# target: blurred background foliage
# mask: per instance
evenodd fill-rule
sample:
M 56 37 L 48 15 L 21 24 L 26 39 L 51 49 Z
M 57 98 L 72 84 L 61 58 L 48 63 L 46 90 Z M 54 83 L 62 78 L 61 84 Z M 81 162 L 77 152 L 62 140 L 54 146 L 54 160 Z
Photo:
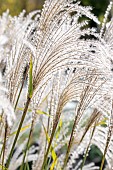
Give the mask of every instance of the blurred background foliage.
M 0 0 L 0 14 L 1 16 L 2 12 L 6 11 L 8 8 L 10 12 L 10 14 L 14 16 L 14 15 L 18 15 L 23 9 L 26 9 L 27 12 L 29 12 L 36 9 L 41 9 L 43 5 L 44 1 L 45 0 Z
M 41 9 L 43 5 L 44 1 L 45 0 L 0 0 L 0 14 L 1 16 L 2 12 L 7 11 L 5 10 L 9 9 L 11 15 L 17 15 L 24 9 L 26 9 L 27 12 L 29 12 L 36 9 Z M 109 3 L 109 0 L 81 0 L 82 4 L 85 5 L 91 5 L 93 7 L 93 11 L 94 13 L 99 19 L 101 21 L 103 20 L 103 16 L 106 9 Z
M 110 1 L 111 0 L 81 0 L 83 5 L 90 6 L 92 6 L 93 7 L 93 11 L 92 11 L 98 18 L 102 23 L 103 19 L 103 18 L 108 5 Z

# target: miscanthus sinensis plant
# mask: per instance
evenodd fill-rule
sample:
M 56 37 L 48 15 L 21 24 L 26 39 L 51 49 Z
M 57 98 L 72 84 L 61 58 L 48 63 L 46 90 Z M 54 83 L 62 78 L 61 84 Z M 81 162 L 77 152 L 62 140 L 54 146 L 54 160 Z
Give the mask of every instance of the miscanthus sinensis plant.
M 106 11 L 103 23 L 99 32 L 94 28 L 88 28 L 88 24 L 89 20 L 93 20 L 97 25 L 101 24 L 91 11 L 92 7 L 85 7 L 81 6 L 80 2 L 72 0 L 45 0 L 42 11 L 37 10 L 32 12 L 27 15 L 24 10 L 19 16 L 11 17 L 8 11 L 4 13 L 0 18 L 0 168 L 6 170 L 14 170 L 18 169 L 23 170 L 27 169 L 40 170 L 68 170 L 72 169 L 79 170 L 92 170 L 101 169 L 111 170 L 113 165 L 113 89 L 113 61 L 112 57 L 113 51 L 113 17 L 108 24 L 107 19 L 113 3 L 111 1 Z M 95 145 L 99 148 L 103 155 L 100 167 L 95 166 L 93 162 L 87 163 L 87 157 L 92 145 Z

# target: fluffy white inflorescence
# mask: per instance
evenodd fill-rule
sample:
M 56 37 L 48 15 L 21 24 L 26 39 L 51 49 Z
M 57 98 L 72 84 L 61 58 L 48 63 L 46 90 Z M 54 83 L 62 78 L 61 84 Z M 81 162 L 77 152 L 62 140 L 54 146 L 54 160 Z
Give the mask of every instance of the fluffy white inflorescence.
M 8 91 L 3 85 L 3 79 L 1 74 L 2 74 L 0 71 L 0 114 L 1 118 L 4 118 L 2 119 L 7 120 L 8 125 L 11 126 L 12 126 L 14 119 L 15 121 L 15 116 L 14 109 L 7 97 L 7 91 Z
M 1 95 L 0 97 L 0 101 L 2 101 L 0 104 L 0 114 L 1 116 L 4 115 L 6 116 L 6 120 L 7 120 L 9 126 L 12 126 L 13 124 L 14 119 L 15 121 L 15 116 L 13 107 L 12 107 L 10 102 L 9 101 L 5 96 L 6 95 Z
M 74 121 L 77 115 L 76 125 L 73 136 L 75 140 L 76 134 L 77 133 L 85 128 L 86 124 L 81 128 L 81 123 L 87 114 L 88 109 L 95 110 L 95 108 L 102 113 L 101 119 L 104 118 L 110 119 L 110 113 L 112 109 L 113 91 L 113 78 L 112 74 L 113 58 L 112 56 L 113 52 L 113 18 L 105 30 L 106 18 L 110 10 L 112 3 L 108 6 L 101 32 L 97 33 L 95 28 L 89 29 L 84 28 L 89 24 L 87 20 L 80 22 L 80 18 L 83 16 L 99 24 L 98 20 L 91 12 L 91 7 L 82 7 L 79 2 L 68 0 L 46 0 L 41 13 L 37 10 L 25 16 L 25 10 L 17 17 L 11 17 L 8 12 L 4 13 L 2 17 L 0 17 L 0 117 L 5 119 L 10 127 L 12 126 L 11 133 L 15 134 L 15 128 L 19 124 L 20 116 L 22 114 L 24 103 L 26 102 L 28 85 L 26 80 L 32 79 L 33 93 L 30 105 L 28 107 L 27 115 L 24 121 L 22 132 L 32 126 L 27 124 L 31 121 L 31 113 L 45 114 L 45 118 L 42 114 L 41 121 L 43 120 L 45 127 L 48 126 L 47 132 L 51 135 L 52 130 L 54 130 L 54 125 L 59 123 L 60 119 L 64 110 L 63 110 L 66 104 L 71 101 L 75 101 L 75 106 L 76 110 L 71 118 L 69 120 L 64 114 L 64 120 L 69 122 L 61 129 L 62 134 L 59 133 L 58 141 L 57 142 L 58 146 L 56 146 L 56 139 L 52 139 L 55 146 L 56 151 L 60 152 L 59 150 L 68 143 L 70 137 L 68 134 L 70 122 Z M 21 152 L 19 149 L 14 153 L 11 164 L 8 168 L 12 169 L 13 161 L 16 162 L 15 169 L 20 166 L 23 159 L 22 154 L 18 160 L 18 157 Z M 41 146 L 39 156 L 42 157 L 37 160 L 36 165 L 33 165 L 35 170 L 41 159 L 41 164 L 43 161 L 45 147 Z M 88 133 L 83 143 L 79 144 L 82 146 L 82 153 L 86 148 L 87 140 L 90 140 L 90 132 L 88 128 Z M 98 140 L 100 133 L 98 129 L 95 132 L 96 136 L 92 143 L 103 142 Z M 69 164 L 68 169 L 71 167 L 74 161 L 74 156 L 79 157 L 79 153 L 73 152 L 72 159 Z M 98 169 L 92 164 L 84 165 L 83 169 Z M 28 160 L 36 161 L 35 154 L 29 153 Z M 39 138 L 40 146 L 42 143 L 42 138 L 44 145 L 46 143 L 45 134 L 41 135 L 45 137 Z M 31 59 L 33 64 L 32 69 L 32 76 L 28 74 L 30 70 L 29 67 Z M 113 154 L 112 152 L 109 159 L 107 154 L 107 161 L 110 167 L 111 158 Z M 76 164 L 76 169 L 81 165 L 81 161 Z M 12 139 L 8 139 L 7 146 L 10 144 Z M 94 36 L 94 39 L 90 38 L 89 40 L 86 36 Z M 74 146 L 79 150 L 78 142 Z M 17 115 L 17 119 L 15 119 L 14 108 Z M 57 158 L 63 160 L 64 155 Z M 23 151 L 24 145 L 20 145 Z M 5 156 L 8 157 L 9 151 L 8 151 Z M 104 152 L 103 144 L 101 151 Z M 21 95 L 19 101 L 18 100 L 19 95 Z M 2 81 L 3 77 L 6 81 Z M 15 121 L 14 126 L 13 126 L 14 119 Z M 48 111 L 46 113 L 42 111 Z M 23 132 L 20 136 L 22 137 Z
M 12 105 L 11 104 L 11 103 L 7 97 L 7 93 L 8 91 L 6 87 L 5 86 L 5 82 L 4 82 L 2 74 L 3 74 L 3 68 L 4 70 L 7 55 L 7 51 L 8 53 L 10 49 L 8 49 L 7 44 L 8 46 L 8 41 L 9 41 L 8 37 L 5 31 L 6 28 L 8 23 L 7 20 L 3 19 L 4 18 L 7 16 L 7 13 L 2 16 L 4 17 L 0 19 L 0 114 L 1 118 L 4 118 L 2 119 L 7 120 L 8 125 L 11 127 L 13 123 L 13 122 L 15 119 L 14 109 Z

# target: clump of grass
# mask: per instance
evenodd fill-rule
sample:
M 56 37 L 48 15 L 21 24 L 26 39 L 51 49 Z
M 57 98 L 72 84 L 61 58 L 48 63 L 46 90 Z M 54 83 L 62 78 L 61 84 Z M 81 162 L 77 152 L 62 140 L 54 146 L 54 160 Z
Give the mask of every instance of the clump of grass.
M 91 146 L 93 144 L 100 148 L 103 155 L 100 170 L 102 170 L 106 159 L 108 168 L 111 169 L 113 157 L 112 149 L 113 145 L 112 124 L 113 119 L 112 112 L 113 108 L 112 105 L 113 87 L 112 64 L 113 24 L 112 17 L 108 27 L 106 27 L 109 13 L 112 6 L 112 1 L 106 11 L 104 20 L 100 32 L 93 28 L 89 28 L 85 29 L 88 24 L 87 20 L 80 21 L 79 19 L 83 16 L 88 19 L 100 24 L 97 18 L 91 13 L 91 7 L 84 7 L 79 4 L 81 2 L 64 0 L 46 0 L 42 11 L 34 11 L 25 16 L 25 10 L 19 16 L 11 17 L 8 11 L 1 16 L 0 21 L 1 28 L 0 33 L 0 37 L 4 40 L 1 44 L 0 63 L 1 68 L 0 81 L 0 131 L 0 169 L 15 170 L 19 168 L 22 170 L 26 169 L 41 170 L 60 170 L 79 169 L 83 170 L 88 169 L 100 169 L 93 163 L 87 163 L 87 156 Z M 72 110 L 66 106 L 73 104 Z M 33 142 L 38 146 L 33 148 Z M 84 155 L 80 161 L 80 155 Z

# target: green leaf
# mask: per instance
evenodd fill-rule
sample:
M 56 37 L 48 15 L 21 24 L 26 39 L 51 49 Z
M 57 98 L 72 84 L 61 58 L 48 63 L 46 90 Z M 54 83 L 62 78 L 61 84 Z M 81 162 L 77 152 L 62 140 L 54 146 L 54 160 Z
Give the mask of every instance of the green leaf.
M 44 115 L 42 114 L 49 116 L 51 116 L 49 114 L 45 112 L 40 110 L 36 110 L 36 113 L 39 114 Z
M 53 170 L 57 162 L 57 158 L 58 159 L 53 147 L 51 145 L 50 149 L 53 160 L 53 162 L 50 168 L 50 170 Z M 42 121 L 43 128 L 47 139 L 48 143 L 50 142 L 50 138 L 43 123 Z
M 30 60 L 29 73 L 29 80 L 28 93 L 28 97 L 31 98 L 32 98 L 33 92 L 33 80 L 32 73 L 33 69 L 32 56 Z
M 3 170 L 9 170 L 3 166 L 0 164 L 0 169 Z
M 23 111 L 25 109 L 23 108 L 19 108 L 21 107 L 17 108 L 17 110 Z M 26 111 L 30 112 L 33 110 L 29 109 Z
M 108 118 L 103 118 L 101 121 L 96 124 L 96 126 L 106 126 L 106 120 L 108 120 Z
M 61 118 L 58 125 L 58 129 L 56 133 L 56 139 L 58 139 L 62 125 L 62 121 Z
M 27 129 L 32 125 L 30 124 L 27 125 L 21 128 L 20 132 L 25 131 Z M 16 134 L 18 132 L 16 131 L 10 134 L 10 136 L 12 136 Z
M 43 115 L 43 114 L 49 116 L 51 116 L 49 114 L 45 112 L 40 110 L 36 110 L 36 114 Z M 25 109 L 23 108 L 17 108 L 18 110 L 23 111 Z M 28 112 L 31 112 L 33 110 L 31 109 L 29 107 Z

